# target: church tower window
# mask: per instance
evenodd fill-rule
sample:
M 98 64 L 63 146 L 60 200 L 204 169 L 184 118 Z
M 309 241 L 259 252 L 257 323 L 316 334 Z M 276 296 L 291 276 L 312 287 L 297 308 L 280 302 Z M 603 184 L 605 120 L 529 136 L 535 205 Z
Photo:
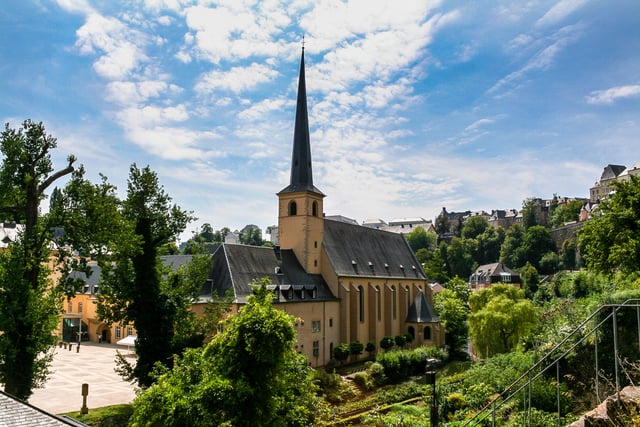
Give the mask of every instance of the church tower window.
M 297 214 L 297 205 L 295 201 L 291 201 L 289 204 L 289 216 L 296 216 Z

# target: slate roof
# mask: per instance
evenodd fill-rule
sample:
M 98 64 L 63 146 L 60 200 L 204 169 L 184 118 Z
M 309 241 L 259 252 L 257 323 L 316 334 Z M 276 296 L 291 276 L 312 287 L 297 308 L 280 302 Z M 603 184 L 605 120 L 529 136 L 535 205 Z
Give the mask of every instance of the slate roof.
M 437 315 L 436 315 L 433 309 L 426 299 L 425 294 L 420 291 L 409 308 L 406 321 L 408 323 L 433 323 L 441 321 Z
M 624 165 L 618 165 L 608 164 L 604 169 L 600 179 L 602 180 L 613 179 L 615 178 L 623 172 L 626 168 Z
M 0 426 L 5 427 L 54 427 L 83 426 L 86 425 L 72 420 L 64 419 L 48 413 L 36 407 L 21 401 L 1 391 L 0 392 Z
M 519 274 L 507 267 L 501 263 L 492 263 L 479 266 L 475 271 L 470 277 L 470 283 L 486 283 L 488 278 L 494 277 L 495 278 L 499 277 L 504 274 L 509 275 L 519 280 Z
M 271 280 L 278 302 L 322 301 L 335 300 L 334 296 L 321 275 L 307 274 L 299 263 L 292 250 L 281 250 L 274 248 L 232 244 L 224 244 L 213 254 L 212 287 L 220 296 L 224 296 L 229 291 L 233 292 L 234 302 L 245 303 L 247 297 L 253 293 L 251 282 L 255 279 L 267 277 Z
M 340 276 L 375 277 L 404 278 L 426 280 L 426 276 L 403 235 L 342 222 L 325 219 L 323 247 L 335 273 Z

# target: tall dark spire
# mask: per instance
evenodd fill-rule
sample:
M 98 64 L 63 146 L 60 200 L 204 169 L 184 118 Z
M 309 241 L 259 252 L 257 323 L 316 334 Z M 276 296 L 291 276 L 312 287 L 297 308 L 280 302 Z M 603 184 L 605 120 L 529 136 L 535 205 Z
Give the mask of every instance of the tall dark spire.
M 296 114 L 291 168 L 290 185 L 284 189 L 280 193 L 303 191 L 310 191 L 322 194 L 313 184 L 312 169 L 307 106 L 304 55 L 304 45 L 302 51 L 298 87 Z

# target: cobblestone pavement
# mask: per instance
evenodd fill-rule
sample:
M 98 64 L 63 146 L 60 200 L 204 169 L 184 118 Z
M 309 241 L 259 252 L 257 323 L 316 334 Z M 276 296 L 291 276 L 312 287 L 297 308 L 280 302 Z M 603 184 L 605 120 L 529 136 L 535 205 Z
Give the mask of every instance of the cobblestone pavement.
M 79 353 L 74 343 L 72 350 L 56 347 L 53 362 L 51 368 L 52 373 L 44 388 L 35 390 L 28 403 L 54 414 L 80 410 L 82 403 L 81 387 L 83 383 L 89 384 L 89 393 L 87 399 L 87 405 L 89 409 L 122 403 L 130 403 L 135 397 L 135 386 L 126 382 L 114 371 L 116 354 L 117 350 L 126 355 L 132 355 L 133 349 L 129 350 L 125 347 L 108 344 L 100 344 L 92 342 L 82 342 Z

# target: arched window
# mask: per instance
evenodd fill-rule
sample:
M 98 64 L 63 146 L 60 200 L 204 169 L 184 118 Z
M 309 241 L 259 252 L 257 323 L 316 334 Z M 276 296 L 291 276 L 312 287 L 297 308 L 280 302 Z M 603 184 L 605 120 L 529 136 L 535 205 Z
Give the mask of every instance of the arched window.
M 317 201 L 313 201 L 312 206 L 312 216 L 317 217 L 318 215 L 318 205 Z
M 289 214 L 289 216 L 296 216 L 297 214 L 297 206 L 296 202 L 292 200 L 289 204 L 289 210 L 288 208 Z
M 365 300 L 364 289 L 362 286 L 358 286 L 359 296 L 359 318 L 360 322 L 364 322 L 365 320 Z
M 430 326 L 426 326 L 424 329 L 424 334 L 423 332 L 424 340 L 431 340 L 431 328 Z
M 413 338 L 415 341 L 415 328 L 412 326 L 411 325 L 408 329 L 408 332 Z

